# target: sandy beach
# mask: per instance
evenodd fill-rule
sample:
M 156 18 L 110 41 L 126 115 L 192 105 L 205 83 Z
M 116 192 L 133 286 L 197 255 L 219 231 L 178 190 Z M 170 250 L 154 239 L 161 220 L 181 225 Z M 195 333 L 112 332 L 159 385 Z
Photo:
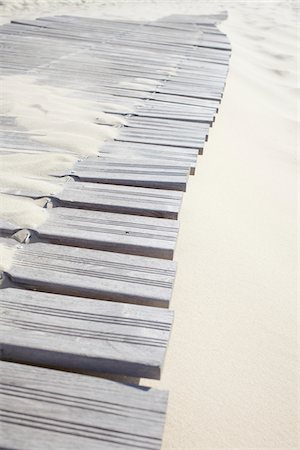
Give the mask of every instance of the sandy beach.
M 137 19 L 154 19 L 171 14 L 203 14 L 228 10 L 228 19 L 219 26 L 228 36 L 232 45 L 230 68 L 223 100 L 203 154 L 199 156 L 196 175 L 190 178 L 180 217 L 181 224 L 175 257 L 178 269 L 171 309 L 175 310 L 175 321 L 162 378 L 158 381 L 140 380 L 142 384 L 170 390 L 170 396 L 163 450 L 234 449 L 297 449 L 297 356 L 297 155 L 297 4 L 292 1 L 211 1 L 208 5 L 201 1 L 72 1 L 2 0 L 2 22 L 16 18 L 65 13 L 80 15 Z M 34 78 L 12 77 L 3 81 L 3 111 L 16 115 L 19 126 L 43 136 L 39 141 L 59 148 L 56 153 L 28 154 L 21 157 L 0 150 L 0 165 L 5 174 L 0 181 L 2 189 L 36 187 L 46 195 L 62 187 L 63 180 L 50 178 L 51 171 L 70 167 L 74 161 L 88 153 L 95 154 L 103 136 L 114 137 L 120 123 L 117 116 L 104 114 L 93 102 L 73 100 L 70 93 L 47 86 L 37 86 Z M 22 226 L 35 226 L 45 220 L 47 212 L 34 201 L 27 199 L 12 199 L 3 193 L 0 198 L 0 216 Z M 7 251 L 0 261 L 2 268 L 11 261 Z M 102 119 L 102 127 L 93 123 L 95 114 Z M 69 119 L 60 110 L 63 103 Z

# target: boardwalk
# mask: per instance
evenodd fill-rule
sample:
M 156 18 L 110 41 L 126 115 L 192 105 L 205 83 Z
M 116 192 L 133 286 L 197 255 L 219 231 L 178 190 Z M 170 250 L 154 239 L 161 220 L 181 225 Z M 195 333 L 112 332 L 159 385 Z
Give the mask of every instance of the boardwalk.
M 223 16 L 173 16 L 154 22 L 115 21 L 65 16 L 15 21 L 0 28 L 3 50 L 1 69 L 3 75 L 34 75 L 41 85 L 71 89 L 75 98 L 97 101 L 106 112 L 121 118 L 115 139 L 107 139 L 98 155 L 79 159 L 67 170 L 52 172 L 52 177 L 68 179 L 61 192 L 47 196 L 36 188 L 26 189 L 6 184 L 1 193 L 32 198 L 49 211 L 47 221 L 34 229 L 24 229 L 0 218 L 1 239 L 15 247 L 14 262 L 2 278 L 0 293 L 1 317 L 1 415 L 5 431 L 0 438 L 0 448 L 31 449 L 160 449 L 167 404 L 167 392 L 101 379 L 97 376 L 120 376 L 160 378 L 173 322 L 173 313 L 169 309 L 177 266 L 173 259 L 179 226 L 178 219 L 182 200 L 189 178 L 196 170 L 197 156 L 202 153 L 222 97 L 230 58 L 230 43 L 216 26 Z M 4 154 L 59 153 L 63 150 L 38 141 L 11 116 L 1 115 L 1 147 Z

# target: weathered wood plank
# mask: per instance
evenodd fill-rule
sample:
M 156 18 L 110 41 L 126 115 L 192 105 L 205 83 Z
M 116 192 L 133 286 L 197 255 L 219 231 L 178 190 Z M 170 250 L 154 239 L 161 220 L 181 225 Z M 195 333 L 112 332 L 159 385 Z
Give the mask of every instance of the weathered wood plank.
M 176 262 L 153 258 L 149 258 L 81 248 L 41 243 L 34 243 L 27 245 L 18 245 L 14 257 L 13 263 L 8 272 L 12 282 L 21 287 L 48 292 L 92 298 L 164 307 L 168 307 L 171 298 L 176 269 Z
M 134 155 L 138 156 L 139 152 L 143 151 L 147 157 L 151 158 L 156 153 L 165 155 L 167 153 L 173 156 L 175 160 L 180 157 L 183 158 L 192 158 L 197 157 L 198 153 L 196 149 L 187 147 L 177 147 L 161 145 L 155 145 L 139 143 L 133 143 L 121 142 L 114 140 L 116 141 L 106 141 L 101 150 L 101 155 L 105 155 L 108 153 L 112 154 L 117 154 L 122 155 L 123 150 L 128 150 Z
M 177 104 L 182 104 L 186 105 L 199 106 L 206 105 L 210 107 L 218 108 L 220 103 L 220 100 L 216 100 L 200 98 L 195 98 L 181 95 L 162 93 L 155 92 L 149 97 L 154 100 L 158 100 L 164 102 L 169 102 Z
M 143 132 L 139 133 L 132 133 L 129 131 L 122 131 L 116 140 L 123 142 L 127 142 L 147 144 L 158 145 L 162 145 L 178 147 L 183 147 L 186 145 L 187 148 L 194 148 L 200 151 L 203 149 L 204 144 L 206 136 L 201 139 L 184 139 L 186 138 L 178 139 L 171 136 L 164 137 L 160 137 L 158 133 L 155 137 L 154 133 L 147 134 Z
M 60 176 L 64 176 L 69 175 L 80 181 L 87 182 L 119 185 L 128 186 L 135 186 L 149 188 L 185 191 L 188 179 L 189 168 L 173 168 L 169 165 L 156 165 L 147 163 L 146 161 L 141 163 L 137 162 L 131 164 L 120 161 L 110 162 L 104 161 L 100 158 L 90 158 L 76 163 L 71 170 L 60 173 Z
M 56 198 L 61 206 L 102 211 L 130 214 L 166 218 L 177 219 L 182 201 L 182 193 L 168 190 L 109 185 L 108 184 L 100 185 L 92 183 L 86 183 L 68 182 L 61 193 L 57 194 Z
M 103 379 L 81 375 L 5 362 L 0 362 L 1 383 L 0 394 L 2 432 L 0 436 L 0 446 L 4 449 L 33 450 L 67 449 L 78 450 L 84 449 L 95 450 L 160 450 L 167 404 L 167 393 L 149 388 L 130 386 Z
M 179 214 L 182 200 L 182 192 L 171 190 L 153 189 L 127 186 L 77 182 L 70 181 L 65 184 L 64 188 L 60 193 L 51 195 L 53 197 L 45 197 L 41 191 L 21 188 L 10 187 L 0 188 L 1 193 L 32 198 L 37 200 L 45 206 L 49 207 L 53 206 L 58 207 L 76 208 L 80 209 L 98 211 L 162 218 L 177 219 Z
M 24 230 L 22 235 L 20 228 L 6 221 L 0 220 L 0 235 L 10 237 L 14 235 L 19 242 L 23 242 L 24 237 L 29 242 L 37 241 L 108 251 L 114 251 L 118 253 L 126 253 L 143 256 L 155 257 L 165 259 L 172 259 L 174 253 L 179 226 L 177 221 L 157 218 L 83 210 L 82 209 L 59 208 L 48 209 L 48 216 L 46 222 L 38 226 L 34 230 Z
M 39 292 L 8 288 L 0 290 L 1 327 L 0 338 L 1 358 L 3 360 L 95 374 L 106 373 L 137 377 L 160 378 L 173 318 L 172 312 L 159 308 L 146 307 L 105 301 L 99 301 Z
M 209 129 L 209 125 L 205 123 L 201 124 L 202 125 L 179 120 L 175 121 L 171 119 L 151 118 L 152 117 L 146 118 L 136 116 L 130 117 L 126 120 L 126 127 L 133 129 L 134 128 L 140 128 L 144 130 L 148 129 L 155 132 L 159 131 L 160 132 L 173 133 L 181 135 L 182 134 L 194 134 L 197 136 L 198 133 L 206 133 Z
M 101 148 L 101 158 L 106 161 L 112 161 L 122 158 L 140 163 L 142 160 L 145 164 L 166 165 L 171 165 L 174 167 L 189 168 L 191 174 L 195 173 L 198 151 L 197 149 L 190 149 L 164 146 L 122 142 L 116 141 L 108 142 Z
M 155 257 L 165 259 L 172 259 L 174 253 L 179 226 L 177 221 L 166 219 L 91 211 L 86 211 L 79 209 L 59 208 L 49 209 L 49 216 L 47 221 L 36 229 L 39 239 L 47 242 L 108 251 L 113 251 L 119 253 L 127 253 L 135 255 Z

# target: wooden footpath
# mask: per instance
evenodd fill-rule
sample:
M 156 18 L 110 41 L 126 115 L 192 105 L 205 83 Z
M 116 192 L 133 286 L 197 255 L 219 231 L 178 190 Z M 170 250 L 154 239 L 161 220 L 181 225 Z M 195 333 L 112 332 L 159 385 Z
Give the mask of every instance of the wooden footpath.
M 6 185 L 0 192 L 34 199 L 49 211 L 47 221 L 34 229 L 23 229 L 0 218 L 1 240 L 16 249 L 10 270 L 1 274 L 0 291 L 1 356 L 0 369 L 0 412 L 2 425 L 0 447 L 4 449 L 101 449 L 105 450 L 160 449 L 167 406 L 167 392 L 137 385 L 139 377 L 160 379 L 173 321 L 173 312 L 169 310 L 177 266 L 173 259 L 179 226 L 178 221 L 182 199 L 190 175 L 195 173 L 198 154 L 202 153 L 221 101 L 227 75 L 231 48 L 227 38 L 216 25 L 227 16 L 179 16 L 175 15 L 153 22 L 113 21 L 104 19 L 64 16 L 47 17 L 34 20 L 18 20 L 0 27 L 2 46 L 1 75 L 34 75 L 40 85 L 71 89 L 73 98 L 97 101 L 103 111 L 123 118 L 117 138 L 107 140 L 99 150 L 99 155 L 80 159 L 68 170 L 51 174 L 68 180 L 60 193 L 47 196 L 35 189 L 31 191 Z M 32 134 L 18 125 L 14 117 L 1 114 L 0 131 L 2 154 L 60 153 L 65 150 L 38 142 Z

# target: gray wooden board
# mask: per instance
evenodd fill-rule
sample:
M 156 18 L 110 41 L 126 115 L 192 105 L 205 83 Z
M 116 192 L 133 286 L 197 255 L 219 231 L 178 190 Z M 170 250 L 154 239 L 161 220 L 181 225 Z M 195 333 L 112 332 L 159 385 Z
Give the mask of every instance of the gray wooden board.
M 220 100 L 221 98 L 221 93 L 218 92 L 214 90 L 209 91 L 208 89 L 201 89 L 197 90 L 190 88 L 184 87 L 172 86 L 168 84 L 161 87 L 156 90 L 156 92 L 160 93 L 164 93 L 168 95 L 172 94 L 177 96 L 181 96 L 196 98 L 200 98 L 214 100 Z
M 153 389 L 126 385 L 112 381 L 88 376 L 0 361 L 1 387 L 1 420 L 3 427 L 0 436 L 0 445 L 2 449 L 34 450 L 80 450 L 84 449 L 95 450 L 160 450 L 167 405 L 167 392 Z
M 171 155 L 168 151 L 161 151 L 161 153 L 156 152 L 150 153 L 142 152 L 137 152 L 133 150 L 128 150 L 127 153 L 125 148 L 123 148 L 122 153 L 123 161 L 128 161 L 127 166 L 130 167 L 135 167 L 136 163 L 138 166 L 143 164 L 143 166 L 148 168 L 152 167 L 156 170 L 166 171 L 167 172 L 171 171 L 175 172 L 178 171 L 183 174 L 189 171 L 192 173 L 196 163 L 197 156 L 192 156 L 176 154 Z M 119 150 L 111 150 L 109 154 L 106 152 L 104 153 L 101 147 L 101 152 L 98 163 L 104 163 L 108 166 L 117 166 L 121 160 Z M 90 157 L 84 161 L 89 161 Z
M 121 158 L 125 158 L 125 160 L 138 161 L 136 162 L 147 161 L 150 163 L 161 164 L 170 164 L 174 165 L 177 164 L 182 167 L 190 167 L 190 173 L 194 174 L 196 166 L 198 150 L 192 148 L 191 151 L 185 152 L 186 149 L 178 149 L 178 148 L 162 146 L 124 143 L 122 142 L 113 141 L 110 145 L 110 143 L 105 144 L 101 149 L 101 156 L 106 160 L 112 160 Z
M 121 155 L 122 150 L 127 150 L 137 154 L 141 151 L 144 151 L 148 156 L 154 155 L 157 153 L 168 153 L 176 158 L 180 156 L 185 157 L 196 157 L 198 153 L 196 149 L 192 148 L 156 145 L 147 144 L 139 143 L 133 143 L 114 141 L 107 141 L 101 148 L 101 155 L 106 154 L 109 150 L 112 154 L 119 151 Z
M 1 328 L 0 335 L 1 356 L 3 360 L 95 374 L 106 373 L 137 377 L 160 378 L 173 318 L 173 313 L 165 309 L 88 299 L 10 288 L 0 289 Z
M 103 75 L 104 73 L 111 74 L 113 78 L 122 77 L 133 77 L 154 80 L 156 79 L 158 82 L 162 82 L 167 77 L 162 73 L 149 73 L 149 69 L 125 68 L 127 67 L 121 68 L 119 66 L 115 68 L 110 64 L 105 65 L 105 61 L 101 66 L 101 69 L 97 67 L 96 69 L 92 63 L 90 64 L 85 58 L 83 62 L 85 67 L 80 66 L 79 60 L 77 64 L 73 64 L 68 61 L 65 66 L 58 63 L 54 63 L 43 72 L 49 75 L 53 72 L 57 71 L 58 66 L 61 73 L 72 73 L 78 70 L 80 74 L 84 76 L 85 79 L 89 79 L 95 76 Z M 95 58 L 91 58 L 91 62 L 92 60 Z
M 197 61 L 188 59 L 185 59 L 181 64 L 178 74 L 179 75 L 188 77 L 191 72 L 191 79 L 197 78 L 197 74 L 204 75 L 208 75 L 214 79 L 217 77 L 221 77 L 225 82 L 226 75 L 228 71 L 228 65 L 224 64 L 220 65 L 210 61 L 201 60 Z
M 203 99 L 190 97 L 173 94 L 161 93 L 155 92 L 149 97 L 153 100 L 158 100 L 164 102 L 169 102 L 179 104 L 198 106 L 202 106 L 203 105 L 218 108 L 221 100 Z
M 46 222 L 38 226 L 33 230 L 26 230 L 25 235 L 32 241 L 38 240 L 43 242 L 109 251 L 167 259 L 173 258 L 179 226 L 177 221 L 166 219 L 110 213 L 58 207 L 59 208 L 48 209 Z M 22 229 L 9 222 L 0 219 L 0 236 L 12 236 L 17 233 L 16 238 L 22 239 L 18 233 Z
M 173 138 L 170 136 L 166 137 L 162 137 L 158 135 L 154 137 L 151 133 L 147 134 L 143 132 L 139 133 L 133 133 L 126 131 L 122 131 L 116 140 L 123 142 L 141 143 L 157 145 L 162 145 L 178 147 L 183 147 L 186 145 L 187 148 L 194 148 L 199 150 L 203 148 L 206 136 L 200 140 L 194 139 L 189 139 L 188 142 L 185 138 L 179 139 Z
M 106 144 L 101 147 L 101 155 L 105 158 L 114 158 L 119 159 L 123 154 L 126 159 L 127 155 L 133 160 L 134 158 L 138 161 L 145 158 L 160 160 L 161 159 L 163 163 L 167 164 L 169 162 L 164 159 L 171 159 L 176 164 L 186 167 L 194 165 L 197 159 L 198 152 L 197 149 L 191 148 L 184 148 L 168 146 L 164 146 L 153 144 L 134 143 L 126 142 L 114 141 L 112 146 L 106 146 Z
M 104 184 L 100 185 L 92 183 L 69 182 L 59 194 L 55 197 L 61 206 L 102 211 L 166 218 L 176 219 L 178 216 L 182 199 L 182 193 L 175 191 L 156 189 L 142 188 L 127 186 L 121 186 Z
M 174 126 L 168 129 L 164 128 L 154 127 L 150 128 L 146 126 L 144 128 L 143 126 L 135 128 L 133 127 L 125 127 L 121 128 L 119 135 L 116 137 L 118 138 L 123 135 L 132 136 L 133 138 L 143 136 L 150 138 L 167 140 L 176 142 L 178 147 L 182 141 L 182 147 L 194 147 L 198 140 L 205 137 L 208 133 L 208 127 L 201 127 L 207 124 L 201 124 L 194 132 L 189 129 L 189 127 L 185 128 L 176 128 L 176 122 L 175 122 Z
M 112 212 L 116 213 L 163 218 L 177 219 L 180 210 L 182 199 L 182 192 L 169 190 L 142 188 L 128 186 L 75 182 L 73 180 L 66 183 L 64 188 L 59 194 L 51 194 L 53 197 L 46 197 L 42 192 L 37 189 L 17 188 L 13 186 L 9 186 L 0 188 L 0 192 L 9 195 L 28 197 L 37 200 L 42 200 L 49 205 L 60 206 L 71 208 L 77 208 L 87 210 Z
M 80 159 L 79 161 L 75 163 L 75 167 L 83 166 L 100 168 L 104 167 L 109 167 L 113 168 L 121 166 L 126 170 L 130 170 L 134 168 L 143 172 L 147 173 L 152 170 L 172 175 L 172 173 L 176 174 L 185 175 L 189 169 L 190 165 L 188 163 L 173 161 L 152 162 L 149 160 L 149 156 L 144 158 L 140 158 L 140 161 L 133 157 L 134 156 L 121 160 L 116 151 L 115 160 L 108 159 L 106 155 L 101 152 L 100 156 L 90 157 Z
M 209 129 L 209 125 L 205 123 L 200 124 L 181 120 L 174 120 L 166 118 L 158 118 L 144 117 L 135 116 L 127 118 L 125 126 L 129 128 L 140 128 L 145 130 L 148 129 L 152 131 L 166 132 L 171 132 L 177 135 L 177 133 L 196 134 L 196 136 L 199 131 L 203 132 L 207 132 Z
M 185 191 L 188 178 L 189 168 L 173 168 L 167 165 L 156 166 L 148 163 L 137 162 L 130 164 L 121 162 L 110 163 L 103 161 L 99 158 L 93 158 L 81 161 L 75 164 L 71 170 L 62 172 L 61 176 L 71 175 L 80 181 L 87 182 L 143 187 L 150 188 L 165 189 Z
M 208 113 L 210 114 L 205 114 L 197 115 L 188 112 L 184 114 L 179 112 L 170 110 L 166 111 L 153 108 L 150 109 L 141 107 L 135 111 L 132 115 L 141 117 L 146 118 L 155 118 L 166 119 L 166 118 L 178 121 L 180 120 L 203 123 L 212 123 L 214 119 L 214 114 Z
M 149 117 L 165 119 L 170 119 L 178 121 L 206 122 L 211 123 L 213 120 L 216 111 L 212 108 L 208 109 L 203 107 L 194 107 L 187 105 L 180 105 L 180 106 L 175 103 L 170 103 L 150 100 L 145 102 L 137 107 L 133 114 L 135 114 L 141 117 Z
M 12 282 L 18 286 L 41 291 L 116 301 L 163 307 L 168 307 L 171 298 L 176 269 L 176 264 L 172 261 L 95 250 L 43 243 L 32 243 L 27 245 L 18 245 L 13 259 L 13 263 L 8 272 Z
M 220 50 L 230 50 L 231 48 L 230 44 L 224 43 L 223 43 L 216 41 L 205 39 L 204 39 L 199 46 L 199 47 L 215 49 Z
M 102 250 L 113 251 L 120 253 L 124 253 L 168 259 L 172 259 L 175 248 L 178 229 L 178 222 L 173 220 L 139 216 L 92 211 L 86 211 L 78 209 L 60 208 L 54 208 L 49 210 L 49 216 L 46 222 L 38 227 L 37 230 L 40 239 L 55 243 Z
M 199 126 L 199 128 L 194 130 L 187 127 L 187 129 L 174 126 L 168 129 L 161 127 L 154 127 L 146 126 L 144 127 L 141 123 L 141 126 L 133 127 L 123 127 L 117 137 L 125 135 L 134 137 L 138 137 L 145 136 L 147 139 L 152 137 L 155 139 L 160 138 L 166 141 L 168 140 L 177 141 L 177 145 L 180 146 L 180 143 L 183 141 L 182 147 L 188 147 L 192 147 L 196 144 L 198 140 L 205 138 L 208 134 L 209 128 L 209 124 L 200 124 L 203 125 L 207 125 L 207 130 Z M 172 121 L 175 122 L 175 126 L 177 121 Z

